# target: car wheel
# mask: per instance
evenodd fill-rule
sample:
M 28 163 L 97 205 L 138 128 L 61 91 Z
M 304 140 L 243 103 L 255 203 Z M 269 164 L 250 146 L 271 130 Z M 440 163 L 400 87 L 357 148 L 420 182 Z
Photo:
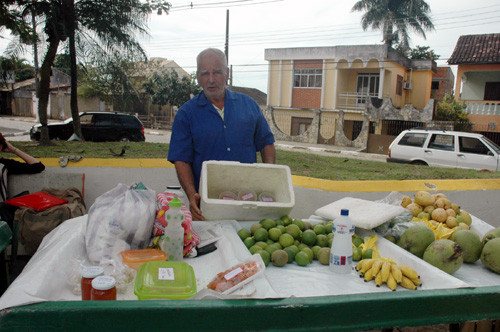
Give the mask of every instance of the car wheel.
M 122 137 L 121 137 L 119 141 L 125 143 L 131 142 L 130 141 L 129 137 L 125 136 L 124 136 Z
M 418 160 L 416 161 L 412 161 L 411 164 L 414 165 L 428 166 L 428 164 L 423 161 Z

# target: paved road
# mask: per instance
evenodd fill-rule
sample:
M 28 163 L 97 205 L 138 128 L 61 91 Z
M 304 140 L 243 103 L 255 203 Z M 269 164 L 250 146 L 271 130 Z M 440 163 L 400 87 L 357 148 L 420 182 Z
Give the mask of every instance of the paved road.
M 70 167 L 62 168 L 49 166 L 48 171 L 67 172 L 82 172 L 86 173 L 87 202 L 88 206 L 92 205 L 97 195 L 92 193 L 103 193 L 113 188 L 118 183 L 128 184 L 141 181 L 150 188 L 158 192 L 163 191 L 167 185 L 178 184 L 174 168 L 126 168 L 104 167 Z M 290 215 L 295 218 L 308 218 L 318 208 L 345 197 L 352 197 L 370 200 L 379 200 L 390 194 L 390 188 L 384 187 L 378 192 L 354 192 L 328 191 L 294 186 L 296 204 Z M 478 190 L 474 191 L 460 190 L 459 181 L 457 181 L 457 190 L 444 192 L 449 198 L 477 217 L 496 227 L 500 227 L 500 190 Z M 353 149 L 341 149 L 328 146 L 307 144 L 299 145 L 288 142 L 277 142 L 278 148 L 299 150 L 305 152 L 336 156 L 384 161 L 386 156 L 361 153 Z M 34 124 L 34 120 L 16 120 L 4 118 L 0 118 L 0 131 L 12 134 L 28 130 Z M 170 138 L 170 132 L 150 129 L 146 131 L 146 141 L 168 143 Z M 29 140 L 29 135 L 21 135 L 17 136 L 9 136 L 8 139 L 22 141 Z M 415 192 L 404 192 L 403 194 L 413 195 Z

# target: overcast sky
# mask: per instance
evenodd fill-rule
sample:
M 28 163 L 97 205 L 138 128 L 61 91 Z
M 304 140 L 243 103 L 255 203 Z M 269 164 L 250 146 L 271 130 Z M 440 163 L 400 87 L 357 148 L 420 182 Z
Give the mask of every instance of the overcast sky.
M 195 56 L 202 50 L 208 47 L 215 47 L 224 50 L 226 30 L 226 11 L 229 10 L 229 64 L 233 65 L 233 84 L 239 86 L 253 87 L 267 93 L 267 63 L 264 58 L 264 49 L 269 48 L 304 47 L 367 44 L 382 44 L 382 35 L 380 31 L 361 30 L 360 20 L 362 12 L 350 12 L 355 0 L 334 1 L 330 0 L 210 0 L 176 1 L 172 0 L 172 11 L 167 15 L 152 15 L 149 25 L 150 37 L 140 39 L 149 57 L 161 57 L 173 60 L 190 73 L 196 70 Z M 446 61 L 451 55 L 460 35 L 494 33 L 500 33 L 500 0 L 428 0 L 431 10 L 431 17 L 437 30 L 426 33 L 426 40 L 411 32 L 412 46 L 429 46 L 441 57 L 437 62 L 440 66 L 447 65 Z M 0 39 L 0 54 L 5 50 L 7 39 Z

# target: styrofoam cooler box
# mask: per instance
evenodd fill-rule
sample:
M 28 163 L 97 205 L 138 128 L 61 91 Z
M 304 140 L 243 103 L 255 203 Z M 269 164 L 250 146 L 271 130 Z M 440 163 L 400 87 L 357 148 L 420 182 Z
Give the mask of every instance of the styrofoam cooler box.
M 295 199 L 289 166 L 261 163 L 249 164 L 230 161 L 205 161 L 202 166 L 199 191 L 201 198 L 201 207 L 202 213 L 206 220 L 260 220 L 266 218 L 271 218 L 275 219 L 290 213 L 295 204 Z M 227 190 L 236 193 L 243 189 L 253 190 L 257 197 L 263 192 L 274 194 L 274 202 L 231 200 L 219 199 L 219 195 Z

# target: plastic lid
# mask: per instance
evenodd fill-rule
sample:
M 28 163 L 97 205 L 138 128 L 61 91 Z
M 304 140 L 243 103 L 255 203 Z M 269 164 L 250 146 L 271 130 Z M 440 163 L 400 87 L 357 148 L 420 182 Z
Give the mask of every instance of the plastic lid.
M 104 273 L 104 269 L 100 266 L 87 266 L 83 268 L 82 273 L 82 277 L 85 278 L 94 278 L 103 274 Z
M 115 279 L 113 277 L 109 276 L 99 276 L 92 280 L 92 287 L 97 290 L 108 290 L 114 287 L 115 287 L 116 283 Z
M 178 208 L 182 207 L 182 202 L 176 197 L 178 196 L 174 196 L 174 198 L 170 201 L 169 202 L 169 207 L 178 207 Z
M 174 185 L 170 185 L 165 188 L 169 189 L 180 190 L 181 188 L 181 186 Z
M 344 216 L 348 216 L 349 214 L 349 210 L 347 209 L 341 209 L 341 215 Z

